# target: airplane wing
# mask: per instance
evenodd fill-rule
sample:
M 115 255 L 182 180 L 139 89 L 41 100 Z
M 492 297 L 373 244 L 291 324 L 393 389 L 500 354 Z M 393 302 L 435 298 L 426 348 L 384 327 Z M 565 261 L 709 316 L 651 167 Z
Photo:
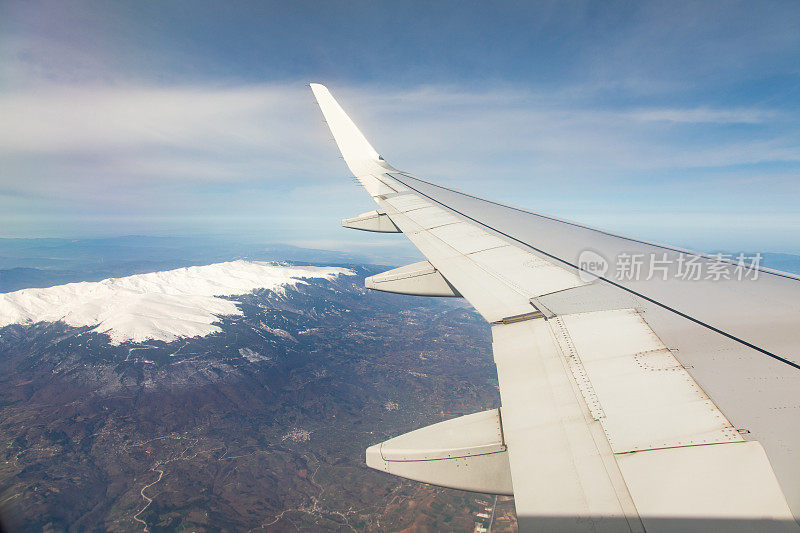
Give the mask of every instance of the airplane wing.
M 800 277 L 760 267 L 757 258 L 714 256 L 630 238 L 491 201 L 426 181 L 391 166 L 379 155 L 323 85 L 310 85 L 347 165 L 377 204 L 377 209 L 343 221 L 345 227 L 370 231 L 404 233 L 428 260 L 367 278 L 367 288 L 407 294 L 464 297 L 492 326 L 493 349 L 498 375 L 502 408 L 442 422 L 369 447 L 366 462 L 374 468 L 424 482 L 480 492 L 514 495 L 520 528 L 548 531 L 677 531 L 698 530 L 799 531 L 800 502 Z

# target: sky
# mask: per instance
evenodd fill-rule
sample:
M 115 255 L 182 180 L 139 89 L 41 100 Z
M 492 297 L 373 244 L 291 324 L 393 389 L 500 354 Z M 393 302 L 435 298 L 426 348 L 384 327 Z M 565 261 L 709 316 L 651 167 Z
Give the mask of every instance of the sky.
M 375 208 L 368 196 L 352 182 L 306 84 L 325 83 L 388 162 L 420 177 L 506 203 L 643 238 L 701 250 L 800 251 L 800 2 L 771 2 L 203 2 L 199 1 L 51 2 L 0 0 L 0 237 L 86 237 L 124 235 L 240 235 L 310 247 L 371 250 L 375 256 L 410 247 L 401 236 L 368 234 L 341 229 L 339 220 Z

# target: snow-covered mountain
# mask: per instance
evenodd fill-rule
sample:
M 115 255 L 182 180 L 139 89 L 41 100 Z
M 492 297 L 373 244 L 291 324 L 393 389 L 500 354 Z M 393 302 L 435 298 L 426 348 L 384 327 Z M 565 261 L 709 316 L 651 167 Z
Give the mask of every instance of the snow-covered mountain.
M 172 341 L 180 337 L 204 336 L 221 331 L 214 323 L 222 315 L 241 315 L 236 302 L 221 297 L 245 294 L 257 289 L 281 290 L 304 283 L 303 279 L 332 279 L 340 275 L 354 275 L 349 269 L 330 267 L 295 266 L 239 260 L 228 262 L 108 279 L 98 282 L 80 282 L 46 288 L 25 289 L 0 295 L 0 327 L 15 324 L 62 321 L 74 327 L 93 327 L 93 331 L 107 334 L 115 345 L 126 341 L 141 342 L 148 340 Z

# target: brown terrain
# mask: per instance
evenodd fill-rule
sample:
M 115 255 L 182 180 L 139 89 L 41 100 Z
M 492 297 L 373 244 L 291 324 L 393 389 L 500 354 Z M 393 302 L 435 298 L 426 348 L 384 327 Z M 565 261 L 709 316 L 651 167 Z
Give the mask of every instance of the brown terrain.
M 265 291 L 237 298 L 245 316 L 221 319 L 222 333 L 203 338 L 112 346 L 104 336 L 54 323 L 0 329 L 0 439 L 4 444 L 0 457 L 0 512 L 5 528 L 15 531 L 284 531 L 288 530 L 373 531 L 473 531 L 477 522 L 498 532 L 515 530 L 511 499 L 436 488 L 367 469 L 363 457 L 366 446 L 428 424 L 499 405 L 487 325 L 463 303 L 365 292 L 362 278 L 375 270 L 360 267 L 360 277 L 312 283 L 281 295 Z M 476 518 L 489 508 L 491 520 Z

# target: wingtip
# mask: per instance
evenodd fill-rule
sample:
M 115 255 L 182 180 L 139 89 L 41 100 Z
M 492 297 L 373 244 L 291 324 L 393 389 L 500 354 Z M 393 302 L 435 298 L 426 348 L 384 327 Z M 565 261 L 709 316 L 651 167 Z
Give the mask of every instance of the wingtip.
M 354 175 L 368 174 L 374 171 L 379 171 L 384 168 L 379 162 L 380 156 L 371 145 L 325 86 L 317 83 L 309 83 L 310 87 L 325 118 L 327 124 L 344 158 Z

